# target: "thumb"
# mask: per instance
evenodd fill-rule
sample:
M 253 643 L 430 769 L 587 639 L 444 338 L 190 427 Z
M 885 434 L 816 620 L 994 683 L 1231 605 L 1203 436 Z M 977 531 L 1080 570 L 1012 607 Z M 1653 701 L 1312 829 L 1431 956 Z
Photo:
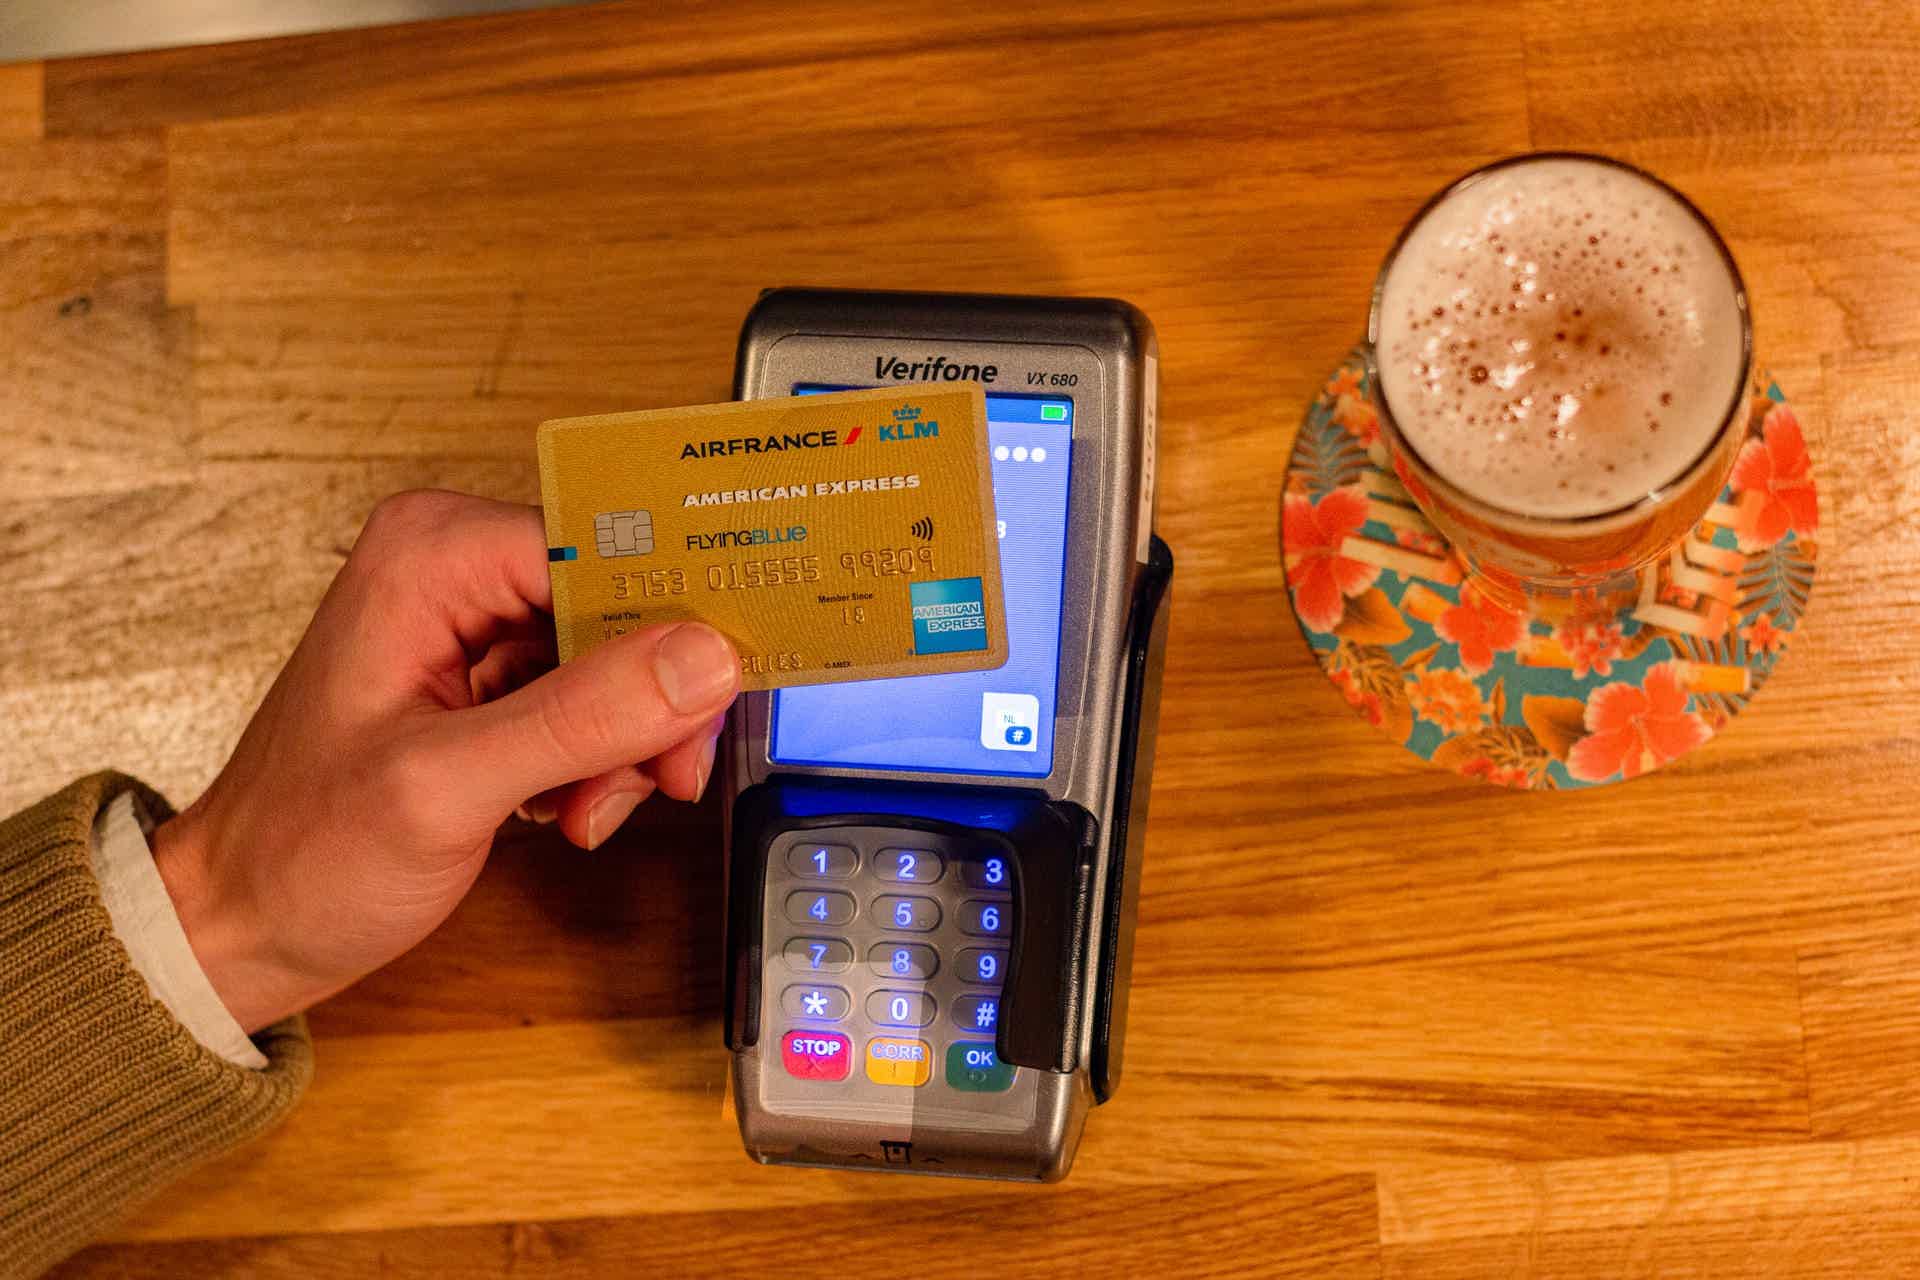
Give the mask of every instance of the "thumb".
M 501 699 L 446 715 L 443 758 L 464 786 L 504 812 L 541 791 L 650 759 L 695 734 L 704 732 L 739 690 L 739 660 L 728 638 L 702 623 L 662 624 L 616 638 L 542 676 Z

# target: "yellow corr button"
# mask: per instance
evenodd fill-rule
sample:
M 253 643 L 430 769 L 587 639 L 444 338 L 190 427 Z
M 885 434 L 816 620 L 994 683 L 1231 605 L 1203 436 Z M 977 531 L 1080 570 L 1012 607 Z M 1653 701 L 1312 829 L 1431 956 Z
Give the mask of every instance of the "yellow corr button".
M 867 1077 L 876 1084 L 915 1087 L 923 1085 L 929 1080 L 931 1072 L 931 1047 L 925 1040 L 897 1037 L 877 1037 L 867 1042 L 865 1060 Z

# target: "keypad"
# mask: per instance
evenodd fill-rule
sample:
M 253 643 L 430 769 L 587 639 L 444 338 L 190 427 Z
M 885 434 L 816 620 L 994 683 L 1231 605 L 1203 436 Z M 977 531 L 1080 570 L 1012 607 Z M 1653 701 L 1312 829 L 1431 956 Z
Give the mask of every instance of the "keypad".
M 837 826 L 795 835 L 771 850 L 765 904 L 768 946 L 778 949 L 783 978 L 770 971 L 767 1004 L 792 1099 L 902 1096 L 913 1090 L 950 1090 L 948 1105 L 968 1109 L 1004 1107 L 1006 1101 L 961 1102 L 963 1097 L 1007 1092 L 1022 1078 L 1017 1069 L 998 1060 L 995 1043 L 1013 926 L 1014 869 L 1007 854 L 969 847 L 951 837 Z

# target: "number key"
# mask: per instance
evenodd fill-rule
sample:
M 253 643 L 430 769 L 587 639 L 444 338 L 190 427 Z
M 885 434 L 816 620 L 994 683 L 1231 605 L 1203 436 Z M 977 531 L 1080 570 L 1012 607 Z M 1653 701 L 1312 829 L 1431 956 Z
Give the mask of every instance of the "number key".
M 908 1027 L 925 1027 L 934 1020 L 937 1007 L 932 997 L 923 992 L 888 990 L 876 990 L 869 995 L 866 1002 L 866 1011 L 869 1019 L 878 1024 Z
M 1013 884 L 1013 873 L 1008 859 L 1001 855 L 992 855 L 987 857 L 966 862 L 963 867 L 963 877 L 966 884 L 973 888 L 1011 891 Z
M 873 972 L 884 978 L 923 980 L 930 978 L 937 972 L 939 965 L 937 953 L 930 947 L 920 944 L 883 942 L 875 945 L 868 951 L 868 963 Z
M 795 923 L 812 924 L 842 925 L 851 921 L 855 913 L 855 900 L 848 893 L 833 891 L 801 890 L 789 895 L 786 902 L 786 917 Z
M 853 960 L 853 952 L 849 943 L 840 939 L 797 937 L 786 942 L 783 952 L 788 967 L 799 972 L 841 972 L 849 968 Z
M 937 903 L 930 898 L 888 895 L 875 898 L 872 904 L 872 917 L 885 928 L 921 932 L 929 932 L 937 928 L 941 920 L 941 912 Z
M 1005 937 L 1011 933 L 1011 906 L 1005 902 L 972 900 L 962 904 L 959 915 L 959 925 L 964 934 L 982 937 Z
M 875 874 L 882 880 L 907 883 L 928 884 L 938 881 L 944 873 L 944 861 L 939 854 L 926 850 L 890 848 L 881 851 L 874 861 Z
M 958 958 L 959 976 L 963 982 L 985 984 L 997 984 L 1004 980 L 1007 952 L 998 950 L 971 948 L 960 952 Z
M 803 843 L 791 846 L 786 853 L 786 867 L 795 875 L 841 879 L 851 876 L 857 868 L 857 856 L 853 848 L 844 845 Z

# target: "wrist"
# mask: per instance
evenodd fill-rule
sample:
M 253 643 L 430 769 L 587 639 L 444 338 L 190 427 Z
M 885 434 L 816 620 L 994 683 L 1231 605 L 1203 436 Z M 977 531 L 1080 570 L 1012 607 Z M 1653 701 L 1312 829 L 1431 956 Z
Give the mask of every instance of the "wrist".
M 242 1029 L 251 1034 L 306 1006 L 298 996 L 299 984 L 281 962 L 245 885 L 222 873 L 197 806 L 155 828 L 150 841 L 156 868 L 198 964 L 219 999 Z

